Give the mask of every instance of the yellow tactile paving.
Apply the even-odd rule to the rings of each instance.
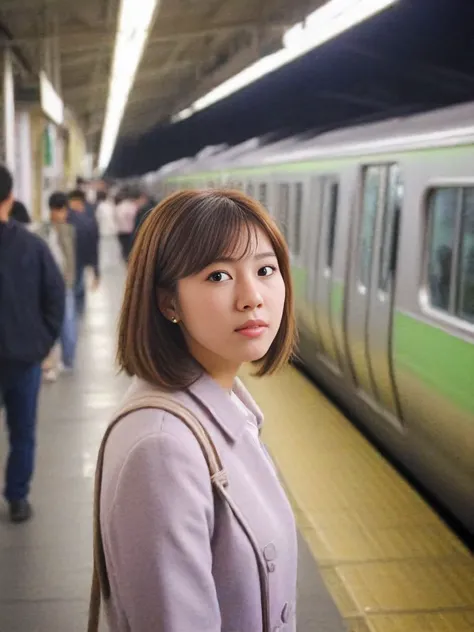
[[[369,618],[372,632],[473,632],[474,628],[474,613],[472,612],[461,612],[429,613],[401,615],[397,617],[378,616]]]
[[[322,575],[351,632],[474,632],[474,558],[425,502],[395,470],[317,389],[311,381],[295,369],[289,368],[275,377],[258,379],[245,372],[241,375],[266,415],[264,437],[281,472],[294,506],[299,526],[321,568]]]

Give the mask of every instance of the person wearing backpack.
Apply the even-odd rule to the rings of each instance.
[[[31,506],[28,500],[30,485],[34,468],[37,407],[41,378],[41,363],[48,355],[60,333],[65,307],[65,288],[62,275],[46,243],[38,236],[30,232],[19,223],[8,218],[13,202],[12,190],[13,183],[11,174],[4,166],[0,166],[0,390],[4,405],[9,441],[9,451],[4,492],[10,511],[10,517],[13,522],[23,522],[31,517]]]
[[[271,217],[259,203],[237,191],[215,190],[176,192],[151,211],[140,231],[130,259],[118,335],[118,363],[133,380],[101,443],[96,471],[94,510],[94,568],[88,631],[97,632],[102,598],[110,627],[115,632],[249,632],[296,631],[297,540],[294,516],[269,455],[261,441],[262,413],[236,374],[243,363],[253,363],[259,376],[273,373],[289,361],[296,338],[288,251],[284,238]]]

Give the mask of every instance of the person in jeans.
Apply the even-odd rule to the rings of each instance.
[[[7,462],[4,493],[10,509],[10,517],[13,522],[21,522],[30,518],[31,510],[28,498],[34,468],[37,407],[41,378],[41,363],[49,353],[59,335],[64,317],[65,297],[65,287],[62,275],[48,247],[40,237],[30,232],[19,223],[8,218],[13,203],[12,190],[13,184],[11,175],[5,167],[0,166],[0,391],[4,406],[10,448]]]
[[[85,271],[87,267],[92,267],[94,273],[95,283],[95,287],[97,287],[100,279],[99,264],[99,231],[96,219],[87,214],[85,195],[81,190],[73,190],[68,196],[69,211],[68,216],[68,222],[76,228],[76,274],[74,291],[77,313],[80,314],[84,313],[85,303],[86,286],[85,279]]]
[[[60,337],[60,344],[55,346],[43,366],[45,377],[48,381],[55,381],[61,369],[68,371],[73,370],[77,335],[74,291],[76,267],[75,227],[67,223],[68,215],[68,198],[63,192],[55,192],[49,197],[50,222],[42,225],[37,233],[47,242],[56,261],[63,274],[66,287],[66,297],[65,314]],[[62,353],[62,368],[60,362],[60,348]]]

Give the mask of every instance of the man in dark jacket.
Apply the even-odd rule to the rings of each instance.
[[[9,217],[13,201],[12,192],[12,178],[6,167],[0,166],[0,392],[5,408],[10,447],[7,466],[4,495],[10,507],[10,517],[13,522],[21,522],[31,517],[31,507],[28,501],[29,488],[33,473],[35,453],[35,433],[38,397],[41,379],[41,363],[50,351],[61,330],[65,304],[65,288],[61,272],[55,262],[46,243],[40,238]]]
[[[92,267],[94,274],[96,287],[100,281],[99,262],[99,229],[96,219],[87,214],[85,197],[82,191],[78,190],[74,190],[68,194],[69,207],[68,222],[74,226],[76,231],[76,278],[74,291],[77,313],[82,314],[85,306],[85,271],[87,267]]]

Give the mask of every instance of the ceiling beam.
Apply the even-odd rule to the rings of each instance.
[[[147,41],[150,43],[174,41],[182,39],[190,39],[217,34],[225,34],[231,32],[245,30],[254,31],[261,27],[260,23],[253,20],[244,20],[242,21],[224,22],[219,24],[184,28],[177,26],[179,22],[175,21],[169,26],[165,28],[163,23],[159,23],[161,28],[157,34],[151,33]],[[115,33],[104,27],[93,27],[89,29],[74,27],[66,28],[62,25],[60,31],[61,44],[65,40],[67,47],[72,38],[95,40],[95,45],[98,49],[104,41],[96,41],[96,38],[108,38],[115,39]],[[265,31],[282,31],[290,26],[291,22],[278,20],[266,22],[263,27]],[[13,39],[12,43],[20,45],[34,42],[38,39],[35,35],[26,37],[17,37]],[[89,46],[94,42],[88,42]]]
[[[10,48],[15,59],[25,74],[34,74],[33,68],[28,59],[26,58],[21,49],[16,43],[12,33],[8,27],[8,26],[0,22],[0,46],[6,47]]]
[[[46,7],[50,8],[59,9],[60,5],[64,5],[63,0],[42,0],[42,2],[38,2],[38,0],[2,0],[1,7],[2,14],[10,13],[14,13],[16,16],[24,11],[26,12],[32,9],[40,10]]]

